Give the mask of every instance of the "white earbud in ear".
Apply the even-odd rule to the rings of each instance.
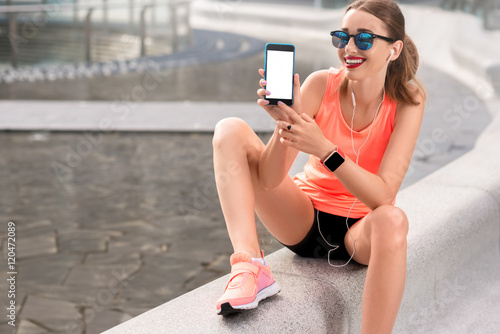
[[[396,50],[392,49],[391,52],[390,56],[388,57],[387,64],[389,64],[389,62],[390,62],[393,55],[394,55],[395,51]]]

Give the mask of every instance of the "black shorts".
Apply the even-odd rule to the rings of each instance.
[[[345,247],[344,238],[348,230],[346,224],[346,217],[339,216],[319,211],[315,209],[314,222],[310,230],[303,240],[297,244],[292,246],[288,245],[283,245],[300,256],[305,257],[314,258],[327,259],[329,250],[333,248],[326,243],[325,239],[332,245],[338,245],[338,248],[330,253],[330,260],[347,260],[351,257]],[[349,218],[348,223],[350,227],[362,218]],[[318,215],[320,224],[321,234],[318,229]]]

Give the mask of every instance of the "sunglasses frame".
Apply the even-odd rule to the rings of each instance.
[[[371,33],[367,32],[360,32],[357,34],[349,34],[344,31],[340,30],[334,30],[336,31],[331,31],[330,34],[332,37],[332,42],[333,46],[339,49],[343,49],[349,42],[351,37],[353,37],[357,48],[363,51],[369,50],[373,45],[373,41],[372,40],[371,46],[365,49],[361,49],[358,45],[357,43],[358,37],[360,34],[366,34],[371,35],[372,39],[379,38],[386,41],[392,43],[396,41],[392,39],[391,38]],[[334,34],[338,32],[342,33],[346,35],[347,35],[348,39],[344,46],[340,47],[336,46],[333,42]]]

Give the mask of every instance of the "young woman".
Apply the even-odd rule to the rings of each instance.
[[[217,124],[213,140],[215,176],[220,200],[234,252],[230,260],[232,267],[231,277],[224,293],[216,304],[219,315],[256,307],[259,301],[280,291],[259,248],[256,231],[254,212],[277,240],[300,256],[349,260],[368,266],[362,301],[362,333],[391,333],[403,294],[405,282],[408,221],[404,212],[393,204],[410,162],[417,139],[424,110],[425,92],[415,77],[418,64],[418,53],[411,39],[405,33],[404,18],[397,4],[391,0],[359,0],[348,6],[339,30],[331,32],[332,40],[343,66],[311,73],[301,87],[297,73],[294,79],[294,105],[289,107],[280,102],[278,106],[267,106],[265,80],[260,80],[259,103],[276,121],[276,129],[266,146],[245,122],[236,118],[225,119]],[[311,155],[302,173],[290,179],[288,172],[299,150]]]

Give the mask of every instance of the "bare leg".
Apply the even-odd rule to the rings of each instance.
[[[398,313],[404,290],[406,275],[406,259],[408,224],[407,218],[403,211],[396,207],[387,205],[378,208],[369,214],[350,229],[355,241],[356,252],[354,258],[357,262],[368,265],[363,294],[362,309],[362,333],[391,333]],[[347,249],[352,255],[352,240],[347,234],[345,240]]]
[[[265,145],[247,124],[238,118],[228,118],[218,123],[215,132],[213,141],[214,155],[214,166],[217,188],[222,209],[231,241],[235,252],[240,251],[246,251],[254,257],[259,257],[260,253],[255,224],[255,210],[269,231],[280,241],[289,244],[298,243],[308,232],[312,224],[314,216],[313,206],[309,199],[295,184],[288,176],[277,188],[266,191],[261,187],[258,181],[258,162]]]

